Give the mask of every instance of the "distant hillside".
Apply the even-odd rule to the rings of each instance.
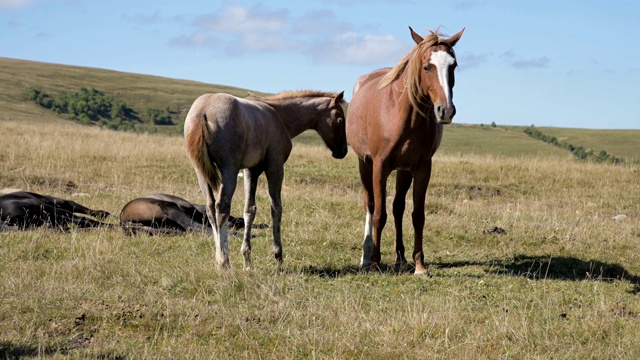
[[[595,151],[605,150],[609,153],[628,161],[640,161],[640,130],[603,130],[581,129],[547,127],[537,128],[544,133],[555,137],[560,141],[579,145]]]
[[[211,92],[223,92],[242,97],[247,96],[248,90],[234,87],[201,83],[193,81],[171,79],[160,77],[127,73],[98,69],[45,63],[4,58],[0,59],[0,120],[10,117],[40,118],[44,115],[55,117],[55,114],[40,108],[27,100],[27,94],[30,88],[39,88],[51,94],[78,92],[82,87],[99,90],[109,96],[126,102],[127,106],[139,111],[149,108],[170,109],[176,113],[176,118],[182,122],[190,106],[199,95]],[[251,91],[257,94],[262,93]]]
[[[226,86],[91,68],[44,63],[14,59],[0,58],[0,122],[7,120],[50,122],[71,122],[51,111],[43,108],[28,100],[29,88],[40,88],[51,94],[78,92],[81,88],[96,89],[115,99],[125,101],[127,106],[137,111],[143,111],[147,108],[171,109],[177,125],[158,127],[146,123],[144,130],[161,128],[166,133],[179,133],[186,114],[193,101],[201,94],[212,92],[223,92],[242,97],[247,96],[249,90]],[[500,156],[571,156],[568,152],[530,137],[523,133],[525,127],[464,125],[455,123],[446,126],[441,153],[459,153],[486,154]],[[605,150],[614,156],[629,160],[640,161],[640,130],[598,130],[547,128],[540,128],[544,133],[560,138],[566,138],[571,144],[598,151]],[[322,144],[321,140],[312,133],[305,133],[295,141],[302,143]],[[261,96],[265,93],[251,91]]]

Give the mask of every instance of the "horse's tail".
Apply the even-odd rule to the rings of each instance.
[[[208,127],[206,114],[202,113],[201,115],[196,115],[196,119],[186,136],[186,144],[187,152],[194,165],[207,182],[213,189],[217,189],[221,181],[219,169],[214,162],[212,162],[208,147],[210,137],[210,133]]]

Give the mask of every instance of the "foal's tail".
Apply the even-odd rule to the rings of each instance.
[[[207,182],[213,189],[217,189],[221,181],[219,171],[215,163],[212,162],[208,147],[210,136],[209,130],[207,124],[207,119],[206,114],[203,113],[196,116],[195,122],[186,135],[186,144],[187,152],[194,165]]]

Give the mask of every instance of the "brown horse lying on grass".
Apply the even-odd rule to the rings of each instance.
[[[42,227],[46,227],[66,231],[76,228],[90,228],[107,225],[106,223],[86,217],[77,215],[82,214],[91,216],[103,220],[111,215],[106,211],[90,209],[72,201],[31,192],[17,191],[0,196],[0,231],[11,231]]]
[[[166,194],[153,194],[140,198],[136,198],[125,205],[120,214],[120,224],[124,232],[129,235],[134,235],[138,233],[145,233],[151,235],[175,235],[193,231],[206,232],[212,232],[212,228],[206,214],[205,206],[193,204],[184,199],[177,196]],[[244,228],[244,219],[230,216],[228,222],[233,229],[240,230]],[[264,223],[251,226],[255,228],[267,228]]]

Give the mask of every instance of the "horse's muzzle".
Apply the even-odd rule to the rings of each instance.
[[[456,113],[455,105],[451,104],[450,106],[436,105],[434,110],[438,124],[451,124],[452,120]]]
[[[332,151],[332,154],[333,158],[338,159],[342,159],[347,156],[348,151],[348,147],[346,145],[345,147],[334,151]]]

